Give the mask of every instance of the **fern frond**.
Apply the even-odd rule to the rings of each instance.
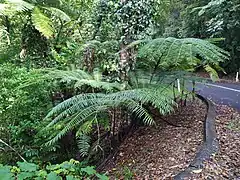
[[[25,1],[21,0],[7,0],[7,2],[10,6],[10,8],[12,8],[18,12],[23,12],[31,10],[33,10],[34,7],[35,6]]]
[[[104,81],[104,78],[100,72],[95,72],[94,70],[93,74],[90,74],[82,70],[71,70],[67,71],[61,70],[48,69],[48,70],[41,71],[38,73],[44,74],[39,77],[34,79],[34,81],[28,81],[23,83],[20,88],[22,88],[36,84],[46,81],[50,81],[57,80],[60,82],[72,83],[76,89],[86,85],[94,89],[103,90],[107,92],[112,92],[118,90],[122,90],[124,89],[126,85],[124,84],[119,83],[115,82],[110,82]]]
[[[4,15],[6,13],[4,13],[9,6],[8,4],[0,4],[0,15]]]
[[[0,15],[11,16],[15,15],[17,13],[30,12],[34,7],[33,5],[24,1],[20,0],[8,0],[10,1],[6,1],[6,3],[2,4],[0,4]]]
[[[61,70],[49,70],[45,76],[43,77],[46,79],[50,79],[48,80],[54,79],[58,79],[58,80],[67,82],[72,81],[77,81],[82,79],[86,79],[88,80],[92,79],[92,76],[88,73],[82,70],[71,70],[67,71]]]
[[[50,126],[65,118],[66,117],[71,115],[83,109],[83,108],[97,103],[95,100],[95,99],[99,99],[105,96],[103,95],[105,94],[95,93],[97,94],[91,93],[93,94],[84,94],[75,96],[59,104],[52,109],[48,114],[45,119],[47,119],[53,116],[57,115],[54,119],[48,126]]]
[[[204,69],[209,73],[212,80],[213,81],[215,81],[219,79],[219,77],[217,71],[210,66],[209,65],[205,65],[207,66],[204,66]]]
[[[59,140],[69,132],[74,129],[79,127],[80,126],[84,123],[86,122],[87,118],[88,118],[100,112],[105,111],[111,106],[107,105],[103,105],[101,106],[97,105],[93,105],[91,106],[84,108],[86,109],[81,109],[69,118],[68,117],[68,122],[66,122],[66,124],[64,128],[52,139],[46,143],[46,146],[50,146],[57,142]]]
[[[195,11],[200,9],[200,11],[198,13],[199,16],[203,16],[201,15],[205,14],[206,10],[210,9],[214,9],[216,12],[216,9],[225,2],[227,1],[225,0],[211,0],[208,4],[202,7],[196,8],[192,10]]]
[[[55,71],[51,71],[44,77],[47,79],[57,79],[63,82],[74,82],[74,86],[75,88],[79,88],[85,85],[87,85],[93,88],[98,89],[109,91],[116,90],[120,90],[124,89],[124,85],[116,82],[113,83],[109,82],[102,81],[102,75],[99,73],[94,72],[93,75],[87,73],[81,70],[61,71],[63,70],[53,70]]]
[[[45,9],[49,11],[53,16],[57,17],[63,21],[68,22],[72,21],[71,20],[70,16],[69,16],[64,12],[61,10],[57,8],[51,7],[42,7]]]
[[[89,120],[82,124],[79,128],[76,134],[76,137],[78,137],[82,135],[83,134],[87,135],[91,133],[93,128],[94,120],[94,119],[90,120]]]
[[[1,26],[0,27],[0,45],[10,45],[10,41],[9,34],[6,29],[5,27]]]
[[[95,93],[79,95],[69,99],[61,103],[52,109],[47,116],[47,118],[54,117],[48,127],[63,121],[65,126],[54,138],[47,143],[47,145],[52,145],[64,136],[68,132],[74,129],[81,129],[81,127],[86,125],[89,120],[88,119],[99,113],[106,112],[108,109],[118,107],[125,107],[128,109],[129,113],[133,113],[146,124],[150,125],[154,124],[154,120],[152,118],[141,104],[150,104],[159,110],[160,114],[167,114],[173,111],[173,107],[177,105],[173,100],[173,96],[171,90],[168,86],[160,85],[155,88],[145,88],[129,90],[122,91],[114,93],[105,94],[99,93]]]
[[[120,90],[124,88],[124,86],[119,84],[120,83],[114,83],[104,82],[93,80],[89,80],[81,79],[83,80],[78,80],[75,85],[75,88],[79,88],[83,86],[83,85],[87,85],[95,89],[102,89],[108,91],[110,91],[116,89]]]
[[[167,38],[160,38],[150,41],[141,47],[138,52],[138,58],[143,59],[142,63],[140,60],[140,65],[144,66],[147,65],[150,69],[157,66],[157,70],[165,70],[169,71],[178,69],[179,70],[194,70],[195,66],[201,65],[203,66],[208,64],[217,65],[221,62],[226,61],[229,57],[229,53],[214,45],[209,42],[199,39],[191,38],[179,39],[171,37]]]
[[[53,36],[54,32],[55,31],[53,27],[54,27],[52,22],[46,15],[41,12],[39,8],[35,7],[32,13],[32,20],[33,24],[37,30],[43,34],[46,38],[49,38]]]
[[[81,156],[84,157],[88,155],[89,151],[91,146],[90,147],[91,140],[92,139],[88,136],[84,134],[81,134],[77,139],[77,143],[79,151]]]
[[[134,113],[135,113],[136,117],[140,118],[138,119],[143,119],[141,120],[145,123],[144,124],[148,125],[152,125],[156,123],[155,122],[151,116],[146,110],[146,109],[142,107],[143,106],[138,103],[139,102],[131,101],[130,101],[126,106],[129,112]]]

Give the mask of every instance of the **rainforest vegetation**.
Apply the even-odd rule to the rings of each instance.
[[[153,117],[153,111],[158,111],[160,115],[169,115],[178,107],[179,98],[183,101],[190,97],[194,96],[194,92],[185,90],[179,92],[176,87],[177,81],[182,83],[186,80],[196,81],[195,72],[202,71],[207,72],[212,79],[216,79],[221,75],[236,74],[240,69],[240,4],[238,0],[23,0],[0,0],[0,179],[82,179],[86,178],[95,179],[108,179],[107,174],[97,171],[98,167],[104,165],[104,161],[117,149],[126,136],[140,126],[154,126],[156,123]]]

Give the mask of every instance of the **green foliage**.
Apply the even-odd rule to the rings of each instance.
[[[130,169],[126,166],[125,167],[124,165],[123,170],[124,179],[128,180],[133,178],[134,176],[134,172],[130,171],[132,170]]]
[[[82,135],[76,135],[78,136],[77,141],[78,139],[78,148],[81,156],[84,157],[88,155],[89,154],[90,146],[91,148],[90,142],[91,144],[91,138],[85,134],[80,134]]]
[[[94,15],[93,22],[94,28],[93,39],[102,41],[106,41],[110,39],[118,39],[123,43],[127,44],[137,39],[149,38],[151,35],[156,34],[160,31],[162,31],[162,26],[159,24],[165,22],[169,12],[170,0],[142,0],[114,1],[116,0],[107,1],[101,0],[103,1],[99,1],[94,9]]]
[[[235,131],[240,132],[240,116],[238,115],[236,115],[232,117],[231,122],[229,122],[228,126],[227,124],[228,129]]]
[[[5,5],[6,13],[12,15],[12,14],[20,12],[21,14],[21,12],[25,12],[33,9],[34,7],[33,5],[25,1],[21,0],[7,0]]]
[[[43,76],[43,80],[45,80],[49,79],[50,80],[55,79],[60,81],[64,83],[73,84],[74,88],[77,89],[81,89],[87,86],[88,87],[90,87],[96,90],[103,90],[109,92],[111,91],[124,89],[124,85],[116,82],[110,83],[112,82],[107,82],[104,78],[104,77],[100,71],[96,70],[92,73],[92,75],[85,72],[81,70],[71,70],[67,71],[59,70],[52,70],[54,71],[49,71],[49,73],[47,75]]]
[[[49,38],[53,36],[54,32],[53,25],[50,19],[51,18],[49,18],[42,13],[39,8],[35,7],[32,13],[32,20],[33,24],[38,31],[42,33],[45,37]]]
[[[42,118],[45,116],[46,112],[51,106],[50,99],[48,91],[50,90],[45,83],[39,86],[34,86],[23,89],[19,89],[16,87],[20,86],[23,81],[31,79],[33,81],[38,78],[38,72],[36,71],[27,72],[25,68],[17,68],[15,65],[5,64],[0,66],[0,90],[1,88],[0,97],[0,134],[1,138],[7,142],[9,142],[12,147],[20,150],[19,154],[25,154],[27,150],[32,148],[34,141],[34,136],[38,130],[38,128],[41,128],[43,124],[41,122]],[[18,160],[16,154],[2,144],[0,146],[6,151],[8,155],[5,155],[0,152],[0,161],[3,162],[8,161],[8,157],[13,161]]]
[[[214,66],[218,67],[220,62],[222,62],[229,58],[229,54],[225,51],[212,44],[207,41],[191,38],[178,39],[170,37],[168,38],[160,38],[149,41],[139,49],[138,53],[138,57],[143,60],[140,63],[141,67],[154,70],[154,71],[159,70],[168,71],[177,70],[194,71],[196,67],[208,65],[215,67]]]
[[[1,6],[3,7],[2,13],[5,15],[13,15],[16,13],[24,13],[26,12],[31,14],[33,24],[37,30],[43,34],[46,38],[48,38],[52,37],[54,33],[53,24],[52,20],[44,14],[43,14],[39,8],[39,7],[33,5],[33,4],[26,2],[22,0],[8,0],[6,4],[2,4]],[[46,10],[50,12],[52,15],[61,19],[68,22],[71,20],[69,16],[65,13],[59,9],[52,7],[41,7],[40,5],[41,8]]]
[[[177,37],[191,37],[204,39],[213,38],[224,38],[223,42],[217,42],[218,46],[230,52],[231,56],[231,60],[220,64],[226,71],[230,73],[238,71],[239,67],[240,67],[239,62],[239,34],[238,34],[240,26],[239,25],[239,1],[235,0],[197,0],[195,1],[182,1],[178,3],[174,3],[173,6],[174,12],[178,12],[179,16],[175,17],[169,17],[174,22],[166,27],[166,32],[174,32],[172,33],[166,33],[172,36]]]
[[[12,49],[11,53],[13,53],[14,61],[11,56],[11,62],[19,64],[25,64],[28,68],[33,67],[51,67],[57,63],[60,64],[67,63],[62,61],[58,61],[53,58],[58,56],[53,54],[58,47],[59,40],[63,30],[65,30],[64,28],[69,26],[71,19],[66,13],[55,7],[44,6],[47,5],[44,3],[40,5],[26,2],[21,0],[15,1],[6,1],[5,4],[1,4],[1,11],[3,19],[5,19],[0,25],[4,27],[0,29],[7,29],[9,39],[4,38],[9,45],[11,43],[15,44],[7,48],[8,51]],[[4,51],[0,47],[0,57],[3,56],[6,60],[9,56],[9,52]],[[12,47],[16,47],[13,50]],[[10,41],[8,40],[14,40],[15,41]]]
[[[102,42],[94,40],[95,41],[90,41],[85,44],[83,44],[78,53],[81,54],[83,61],[82,59],[82,63],[84,63],[84,60],[87,55],[87,52],[93,52],[94,59],[92,63],[93,64],[92,66],[100,68],[101,71],[110,74],[116,71],[117,69],[117,64],[119,60],[119,55],[116,53],[118,52],[120,48],[120,44],[119,42],[115,40],[107,41]],[[82,68],[86,68],[87,65],[86,62]]]
[[[228,53],[207,41],[190,38],[183,39],[169,38],[159,38],[154,40],[133,42],[126,48],[131,48],[138,45],[142,42],[146,43],[140,47],[138,51],[138,61],[137,66],[151,73],[152,74],[137,79],[134,85],[131,81],[129,86],[109,81],[109,79],[104,77],[98,71],[94,71],[92,75],[81,70],[72,70],[68,71],[56,70],[49,70],[47,74],[37,80],[57,80],[62,83],[67,84],[67,86],[73,88],[76,95],[59,104],[50,111],[46,118],[50,123],[43,132],[48,132],[52,129],[56,130],[47,139],[47,147],[50,147],[58,142],[70,132],[74,132],[78,140],[78,147],[82,156],[86,156],[89,152],[90,146],[90,139],[88,135],[92,129],[91,127],[103,116],[107,116],[108,110],[112,108],[123,107],[127,109],[130,114],[134,114],[137,118],[141,119],[145,124],[151,125],[155,123],[143,105],[150,104],[157,109],[164,115],[172,112],[175,105],[173,101],[174,98],[169,84],[174,81],[174,74],[164,75],[160,81],[159,72],[172,72],[177,70],[192,71],[197,67],[202,66],[211,74],[213,78],[218,77],[215,68],[219,68],[219,63],[228,58]],[[168,79],[169,76],[172,80],[165,81],[166,84],[163,83],[162,79]],[[84,93],[79,95],[79,90]]]
[[[78,161],[72,159],[69,161],[67,161],[60,164],[52,165],[47,165],[46,167],[42,168],[41,168],[37,165],[33,163],[23,162],[18,162],[17,165],[19,166],[4,166],[0,164],[0,180],[6,180],[16,179],[16,178],[20,180],[31,179],[42,179],[42,180],[46,179],[48,180],[57,179],[61,180],[62,179],[73,180],[89,178],[96,178],[100,180],[107,180],[109,179],[106,175],[97,173],[94,167],[92,166],[85,166],[81,163]]]
[[[240,29],[240,20],[239,22],[240,15],[240,11],[239,9],[240,5],[239,1],[235,0],[230,1],[224,0],[219,1],[213,0],[206,5],[196,9],[200,9],[198,13],[200,17],[207,16],[209,17],[208,27],[208,31],[211,32],[211,36],[223,37],[225,38],[225,42],[222,47],[224,47],[231,52],[231,55],[232,61],[225,64],[228,68],[228,71],[238,71],[238,68],[240,68],[239,57],[239,52],[240,46],[239,42],[240,38],[239,33],[238,33]]]
[[[142,88],[130,90],[120,91],[120,92],[104,94],[100,93],[93,93],[78,95],[63,102],[58,105],[52,109],[49,113],[46,118],[54,117],[52,121],[48,126],[49,127],[55,124],[60,124],[58,123],[64,122],[65,125],[54,138],[50,140],[47,144],[51,145],[55,143],[60,139],[68,132],[74,129],[78,129],[87,121],[92,118],[97,114],[106,112],[108,109],[116,107],[126,107],[130,113],[133,113],[146,124],[151,125],[155,123],[152,118],[141,104],[151,104],[160,111],[161,114],[167,114],[171,112],[175,104],[173,100],[171,89],[166,86],[159,86],[156,88]]]
[[[216,70],[221,70],[219,64],[228,58],[228,53],[207,41],[191,38],[179,39],[170,37],[162,38],[169,34],[178,37],[208,37],[221,38],[223,34],[227,42],[231,40],[223,33],[216,33],[215,28],[207,24],[215,12],[211,12],[206,19],[197,15],[198,10],[193,11],[194,17],[190,13],[193,7],[206,5],[207,1],[198,1],[190,2],[162,0],[128,0],[124,1],[116,0],[86,0],[82,1],[76,0],[27,0],[10,0],[0,1],[0,45],[0,61],[4,63],[8,62],[16,65],[4,64],[0,66],[0,135],[2,142],[8,142],[0,145],[0,162],[12,164],[19,160],[20,155],[30,162],[52,162],[56,163],[73,157],[90,158],[90,154],[96,149],[103,150],[99,141],[101,135],[111,130],[111,110],[117,108],[124,109],[123,112],[129,114],[148,125],[154,125],[154,121],[146,107],[150,106],[155,108],[163,115],[171,113],[176,105],[173,95],[171,84],[177,78],[190,80],[190,76],[187,72],[192,72],[200,66],[210,73],[213,79],[218,77]],[[72,170],[72,163],[67,162],[59,165],[48,166],[42,169],[35,164],[27,163],[18,163],[18,167],[1,167],[0,172],[6,172],[5,176],[22,179],[26,178],[59,179],[75,179],[78,175],[82,178],[95,176],[101,179],[106,179],[104,175],[96,174],[94,167],[83,167]],[[217,9],[222,8],[226,14],[227,8],[231,5],[230,12],[234,14],[234,20],[219,15],[216,22],[222,21],[234,30],[238,26],[237,1],[220,1],[228,5],[224,8],[221,3],[216,5],[210,4],[201,10],[206,14],[213,8]],[[125,83],[118,83],[123,79],[120,71],[127,70]],[[233,52],[237,49],[237,41],[235,41]],[[51,66],[55,69],[46,69]],[[233,33],[231,37],[238,36]],[[120,68],[122,62],[124,68]],[[125,172],[131,176],[131,172]],[[74,67],[69,70],[69,66]],[[10,171],[14,171],[11,175]]]

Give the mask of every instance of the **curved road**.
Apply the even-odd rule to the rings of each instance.
[[[196,88],[196,92],[205,97],[206,98],[207,98],[218,104],[220,104],[227,105],[236,109],[239,111],[240,111],[240,83],[233,84],[229,83],[214,83],[210,82],[212,83],[197,83]]]

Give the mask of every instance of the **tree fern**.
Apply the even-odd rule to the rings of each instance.
[[[67,71],[59,70],[52,70],[54,71],[49,71],[49,73],[43,78],[50,79],[56,79],[61,81],[62,82],[73,82],[75,88],[81,88],[81,87],[86,85],[93,88],[94,89],[98,89],[107,91],[120,90],[124,89],[124,85],[116,82],[110,82],[104,81],[104,77],[103,77],[101,72],[96,70],[91,74],[87,73],[82,70],[71,70]]]
[[[40,32],[47,38],[53,37],[55,31],[54,29],[53,20],[47,16],[47,13],[51,13],[52,17],[56,17],[64,22],[70,22],[71,18],[64,12],[59,9],[52,7],[36,6],[32,4],[22,0],[7,0],[5,4],[0,4],[0,14],[7,15],[13,15],[17,13],[21,13],[28,12],[32,17],[32,22],[36,29]]]
[[[165,86],[160,87],[156,88],[147,88],[128,90],[118,92],[114,93],[104,94],[99,93],[85,94],[75,96],[61,103],[52,109],[49,113],[46,118],[54,117],[52,121],[48,126],[51,126],[58,123],[62,121],[65,123],[65,127],[50,141],[46,144],[50,145],[56,142],[64,136],[68,132],[71,130],[80,128],[90,118],[96,114],[106,112],[108,109],[121,106],[126,107],[130,113],[133,113],[146,124],[150,125],[154,124],[154,121],[147,111],[143,108],[141,104],[151,104],[158,109],[161,114],[166,114],[171,112],[176,104],[173,100],[171,89]]]
[[[56,106],[50,111],[46,117],[46,119],[53,119],[46,128],[59,124],[64,124],[64,127],[58,132],[56,136],[51,139],[46,145],[51,145],[55,143],[73,129],[78,130],[76,134],[78,136],[87,133],[82,130],[90,128],[92,124],[92,120],[96,114],[101,114],[107,112],[109,109],[119,107],[124,107],[131,113],[132,113],[140,119],[146,124],[151,125],[155,122],[142,105],[143,104],[150,104],[154,107],[158,109],[160,113],[164,115],[169,113],[173,111],[173,107],[177,105],[173,100],[172,88],[168,85],[160,84],[149,84],[149,82],[147,87],[137,88],[132,87],[133,89],[119,91],[106,94],[100,93],[90,93],[77,95],[61,103]],[[53,78],[59,78],[66,81],[71,80],[78,81],[87,80],[93,77],[87,73],[80,71],[74,71],[76,72],[68,71],[61,71],[57,70],[47,75],[49,79]],[[104,83],[112,84],[108,82]]]
[[[226,61],[229,57],[229,53],[216,46],[212,44],[208,41],[199,39],[191,38],[179,39],[170,37],[168,38],[160,38],[152,40],[145,40],[136,42],[129,45],[129,47],[140,45],[138,52],[138,63],[139,67],[144,68],[150,70],[157,69],[155,70],[168,71],[181,70],[190,71],[194,71],[196,67],[207,65],[211,65],[212,67],[216,66],[218,67],[220,62]]]
[[[20,88],[24,88],[25,87],[30,86],[33,84],[41,83],[45,81],[50,81],[57,80],[57,81],[66,83],[73,84],[74,88],[80,88],[86,86],[87,86],[93,89],[102,90],[107,92],[119,90],[123,90],[125,86],[127,85],[116,82],[108,82],[99,70],[98,72],[97,70],[92,73],[91,74],[79,69],[77,71],[76,69],[70,70],[63,70],[49,69],[47,70],[40,70],[39,73],[42,74],[35,78],[35,81],[27,81],[22,84]]]
[[[111,91],[106,94],[104,93],[90,93],[77,95],[59,104],[50,111],[46,118],[52,120],[47,127],[50,127],[62,122],[65,126],[46,144],[51,145],[55,143],[64,136],[71,130],[78,130],[79,133],[83,127],[97,114],[106,113],[109,109],[119,107],[125,107],[129,112],[134,114],[146,124],[150,125],[154,124],[154,121],[143,106],[145,104],[155,107],[163,115],[171,113],[176,105],[173,99],[174,99],[170,80],[174,81],[177,77],[174,71],[178,70],[182,77],[186,75],[181,71],[193,71],[196,66],[204,66],[208,72],[214,73],[213,68],[219,66],[219,62],[223,61],[228,58],[228,53],[212,44],[207,41],[190,38],[183,39],[169,38],[161,38],[148,41],[144,40],[135,42],[127,47],[128,48],[135,46],[140,45],[138,52],[138,63],[148,74],[150,70],[150,75],[145,77],[141,73],[141,77],[135,80],[135,85],[131,82],[130,86],[118,89],[111,83],[104,81],[104,78],[98,75],[91,75],[82,71],[53,71],[46,76],[50,79],[59,79],[62,81],[73,81],[76,88],[87,85],[94,89],[98,88],[108,90],[108,86],[113,87],[119,92]],[[164,76],[159,75],[159,72],[166,73]],[[167,79],[167,81],[163,81],[160,79]]]
[[[229,53],[225,51],[212,44],[207,41],[192,38],[178,39],[170,37],[168,38],[160,38],[149,41],[139,49],[138,53],[138,57],[143,60],[142,64],[148,67],[156,67],[163,70],[184,70],[193,71],[196,66],[200,65],[205,65],[209,64],[213,65],[217,65],[225,60],[229,58]]]

